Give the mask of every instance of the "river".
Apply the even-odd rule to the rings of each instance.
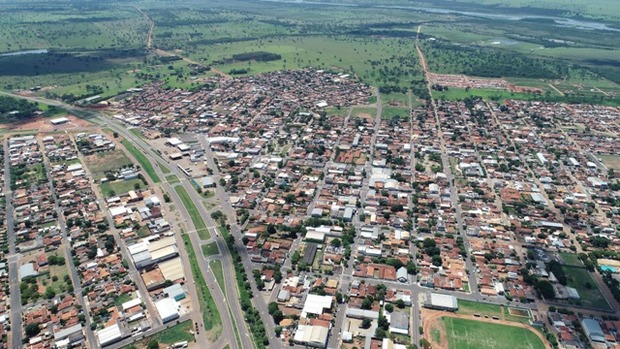
[[[355,4],[323,2],[299,0],[259,0],[266,2],[273,2],[295,4],[317,5],[332,6],[369,8],[392,9],[401,9],[440,14],[458,14],[466,16],[493,19],[499,19],[515,21],[526,19],[540,19],[553,20],[557,26],[566,27],[570,27],[583,30],[598,30],[620,32],[620,29],[611,27],[603,23],[550,16],[522,15],[493,14],[489,13],[472,12],[456,10],[410,6],[373,5],[369,4],[359,5]]]

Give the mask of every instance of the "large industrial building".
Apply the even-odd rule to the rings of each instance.
[[[426,308],[440,310],[450,311],[454,311],[458,310],[458,302],[457,298],[453,296],[434,293],[431,293],[427,298],[427,300],[424,305]]]
[[[149,241],[148,239],[127,247],[134,261],[136,268],[143,269],[175,257],[178,256],[178,248],[174,237],[168,237],[153,241]]]

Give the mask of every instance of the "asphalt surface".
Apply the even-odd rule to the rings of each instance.
[[[54,209],[57,215],[57,221],[60,227],[62,235],[62,248],[64,251],[66,258],[67,266],[70,272],[75,295],[78,302],[82,308],[82,312],[85,316],[86,321],[83,330],[90,346],[93,347],[97,345],[93,332],[89,330],[91,322],[90,316],[86,302],[87,298],[83,295],[79,276],[71,254],[71,246],[67,238],[67,227],[63,212],[58,203],[58,198],[52,182],[49,160],[44,151],[43,143],[39,140],[38,145],[44,155],[43,162],[48,178],[48,185],[54,201]]]
[[[192,229],[187,232],[195,252],[200,269],[215,300],[222,320],[222,332],[218,340],[211,345],[219,348],[223,347],[230,341],[231,348],[238,348],[234,332],[234,326],[230,314],[235,318],[235,324],[239,329],[241,344],[241,348],[252,348],[253,344],[246,326],[244,317],[239,304],[236,283],[231,275],[235,275],[226,245],[222,236],[213,236],[208,240],[201,240],[198,235],[190,217],[182,202],[174,189],[177,185],[184,187],[211,232],[216,226],[202,203],[203,199],[179,169],[162,158],[152,150],[150,145],[127,130],[126,126],[111,119],[98,119],[107,122],[109,127],[134,144],[147,158],[152,165],[158,177],[162,179],[161,186],[168,194],[183,216],[184,223]],[[222,259],[227,293],[234,293],[226,298],[209,269],[208,263],[202,254],[200,245],[212,241],[216,242],[222,254]],[[165,182],[165,176],[169,176],[174,173],[182,182],[173,186]],[[191,282],[191,269],[188,262],[184,265],[186,272],[186,278]],[[159,165],[164,165],[171,173],[165,175]],[[227,311],[230,305],[231,312]]]
[[[9,268],[9,290],[11,334],[11,348],[22,349],[22,319],[21,314],[22,310],[18,271],[20,254],[16,252],[16,238],[14,230],[14,221],[12,199],[10,168],[8,141],[3,142],[5,156],[4,157],[4,166],[5,172],[4,176],[5,186],[6,211],[5,211],[7,223],[7,238],[9,246],[8,266]]]

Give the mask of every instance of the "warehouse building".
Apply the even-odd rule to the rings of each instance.
[[[457,298],[453,296],[434,293],[432,293],[427,297],[427,301],[424,305],[426,308],[439,310],[454,311],[458,310],[458,302]]]
[[[122,340],[122,335],[121,330],[118,324],[114,324],[114,325],[98,330],[96,334],[98,338],[100,346],[104,347]]]
[[[329,329],[325,327],[321,326],[315,326],[299,325],[295,333],[294,338],[295,343],[311,347],[320,348],[325,348],[327,344],[328,335]]]
[[[162,323],[166,323],[174,320],[179,318],[179,309],[180,305],[177,301],[171,298],[165,298],[154,303],[162,321]]]

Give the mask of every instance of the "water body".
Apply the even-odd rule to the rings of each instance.
[[[46,49],[37,49],[35,50],[27,50],[4,53],[0,54],[0,57],[11,56],[17,56],[31,54],[47,54],[49,51]]]
[[[620,32],[620,29],[614,28],[602,23],[549,16],[521,15],[494,14],[434,8],[430,8],[410,6],[402,6],[376,5],[366,4],[362,6],[355,4],[339,3],[321,2],[301,0],[261,0],[259,1],[296,4],[319,5],[346,7],[393,9],[398,9],[413,10],[423,12],[441,14],[454,14],[491,19],[498,19],[516,21],[526,19],[542,19],[553,20],[557,26],[574,28],[584,30],[598,30]]]

